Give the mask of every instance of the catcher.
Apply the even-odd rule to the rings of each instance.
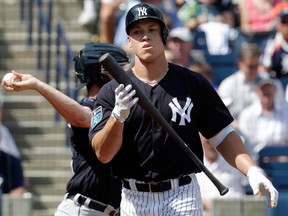
[[[95,43],[91,42],[86,44],[77,56],[74,57],[75,65],[75,72],[79,82],[75,88],[78,90],[86,86],[87,90],[87,97],[83,98],[79,103],[47,84],[41,81],[29,74],[23,74],[12,72],[22,81],[14,82],[8,86],[2,80],[2,87],[7,91],[11,91],[20,92],[26,90],[35,90],[48,100],[51,105],[68,121],[67,134],[72,151],[72,165],[73,175],[67,184],[66,193],[63,200],[59,205],[54,216],[74,215],[83,216],[93,216],[118,215],[118,209],[120,202],[121,182],[113,178],[111,173],[109,164],[102,164],[97,158],[88,140],[88,133],[90,125],[92,109],[98,92],[102,86],[111,79],[103,70],[99,62],[99,58],[104,54],[108,52],[112,55],[119,64],[124,66],[129,63],[129,58],[123,50],[115,45],[103,43]]]

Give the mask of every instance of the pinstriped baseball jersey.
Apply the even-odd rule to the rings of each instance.
[[[167,121],[194,153],[203,161],[203,151],[199,136],[200,131],[207,139],[216,134],[233,121],[231,115],[214,89],[207,80],[200,75],[185,68],[169,63],[169,69],[166,75],[158,84],[153,87],[137,79],[131,70],[127,71],[129,75],[135,83],[151,101]],[[129,117],[124,123],[123,142],[121,148],[112,161],[113,173],[120,178],[132,178],[141,181],[160,181],[175,178],[185,174],[200,172],[200,170],[166,132],[138,105],[132,107]],[[101,117],[90,130],[89,135],[91,140],[95,133],[103,128],[111,114],[115,103],[115,99],[114,90],[119,84],[114,80],[103,86],[97,97],[94,109],[101,109]],[[175,85],[175,83],[181,83],[181,85]]]

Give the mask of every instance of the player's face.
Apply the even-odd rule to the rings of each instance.
[[[147,61],[156,60],[157,56],[164,52],[164,47],[163,42],[161,36],[161,28],[159,23],[153,19],[144,19],[136,22],[131,26],[129,33],[128,40],[129,44],[136,56],[142,60]]]

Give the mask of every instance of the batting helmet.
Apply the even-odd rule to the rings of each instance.
[[[133,23],[139,20],[148,18],[157,20],[160,23],[162,32],[161,36],[164,44],[165,45],[167,41],[168,35],[168,28],[164,20],[164,18],[159,8],[151,4],[145,3],[141,3],[132,7],[128,12],[126,16],[126,32],[129,36],[129,29]]]
[[[121,66],[129,63],[130,61],[128,56],[125,51],[121,48],[115,45],[107,43],[102,43],[90,42],[85,44],[84,49],[82,49],[78,55],[74,57],[75,65],[75,72],[79,82],[76,86],[76,91],[82,88],[88,84],[92,82],[101,87],[105,84],[110,80],[107,74],[104,70],[99,61],[102,55],[106,53],[110,53],[110,54]]]

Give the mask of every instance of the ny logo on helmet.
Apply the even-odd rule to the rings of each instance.
[[[143,16],[147,16],[148,15],[147,12],[147,8],[143,7],[138,7],[140,8],[137,8],[139,16],[139,17]]]

